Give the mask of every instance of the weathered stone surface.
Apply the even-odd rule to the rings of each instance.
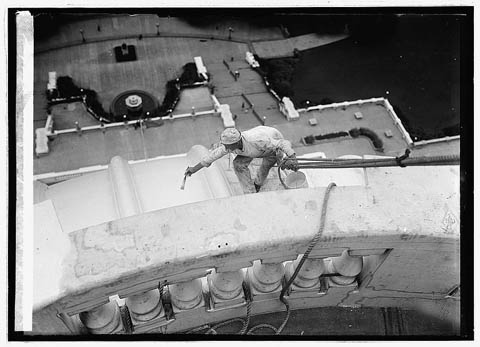
[[[293,190],[277,191],[211,200],[154,211],[75,231],[68,235],[71,251],[63,257],[60,269],[54,272],[58,279],[51,281],[58,284],[49,292],[64,310],[83,302],[114,294],[126,288],[156,279],[162,282],[174,277],[176,281],[193,279],[192,274],[233,261],[246,263],[257,259],[290,257],[292,252],[302,254],[319,227],[324,187]],[[408,292],[441,291],[457,282],[459,261],[459,210],[458,167],[435,167],[429,168],[368,169],[368,187],[334,187],[330,194],[323,235],[314,250],[345,249],[394,249],[368,289],[373,286],[377,289],[399,289]]]

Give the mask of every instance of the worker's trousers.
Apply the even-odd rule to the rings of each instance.
[[[238,155],[237,155],[233,161],[234,170],[238,178],[244,192],[245,193],[255,193],[256,191],[254,185],[254,183],[260,186],[262,185],[267,177],[270,170],[279,160],[279,157],[281,161],[281,156],[272,156],[264,157],[261,165],[254,180],[251,177],[250,171],[248,167],[251,162],[254,158]]]

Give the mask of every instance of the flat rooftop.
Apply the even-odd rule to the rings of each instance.
[[[408,146],[384,107],[370,104],[302,113],[299,120],[289,122],[279,110],[277,101],[268,91],[260,75],[249,67],[245,59],[245,52],[251,49],[250,39],[257,42],[282,39],[280,30],[272,28],[255,29],[236,22],[232,40],[228,40],[228,23],[217,26],[193,27],[187,22],[174,18],[160,18],[154,15],[142,15],[133,17],[111,16],[97,19],[79,20],[63,26],[57,36],[36,41],[34,59],[34,128],[44,127],[47,118],[45,93],[49,71],[56,71],[58,76],[69,75],[79,87],[97,90],[104,109],[108,110],[111,102],[116,95],[127,90],[140,89],[149,92],[162,102],[167,80],[174,78],[185,64],[193,61],[193,56],[201,56],[212,78],[216,96],[221,103],[229,104],[239,130],[245,130],[261,124],[243,98],[242,93],[253,103],[258,114],[266,117],[266,125],[276,127],[291,141],[297,153],[323,152],[329,158],[348,154],[396,156],[402,154]],[[91,166],[108,164],[112,157],[119,155],[128,160],[140,160],[159,156],[186,153],[196,143],[208,148],[218,140],[223,127],[221,117],[206,115],[193,118],[166,120],[161,126],[159,122],[147,122],[147,129],[121,127],[85,132],[80,136],[76,133],[59,135],[49,143],[50,154],[34,159],[34,174],[68,171]],[[76,120],[81,127],[99,124],[86,111],[82,103],[59,104],[52,109],[55,130],[74,128]],[[306,145],[301,141],[302,137],[349,130],[355,127],[365,127],[377,132],[384,144],[384,153],[378,153],[367,138],[361,137],[355,139],[348,137],[319,141],[312,145]],[[214,108],[208,89],[200,87],[183,91],[174,114],[187,113],[194,107],[197,111]],[[113,47],[124,42],[137,46],[138,62],[116,63],[112,55]],[[459,154],[459,140],[414,149],[411,156],[439,153],[446,154]],[[235,70],[240,71],[240,78],[236,82],[225,65],[224,60]],[[79,29],[83,29],[88,40],[82,44]],[[354,112],[362,112],[363,119],[355,120]],[[160,35],[156,35],[156,23],[160,24]],[[309,124],[310,118],[317,121],[316,127]],[[392,138],[384,135],[386,130],[392,131]]]

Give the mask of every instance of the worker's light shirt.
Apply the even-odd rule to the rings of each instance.
[[[241,133],[242,136],[243,150],[237,149],[231,151],[227,150],[223,144],[220,144],[201,160],[201,164],[205,167],[209,167],[212,163],[230,152],[238,155],[255,158],[275,156],[279,150],[289,156],[295,154],[289,141],[284,139],[281,133],[275,128],[263,126],[259,126]]]

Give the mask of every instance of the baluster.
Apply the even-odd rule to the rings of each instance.
[[[238,304],[244,301],[244,296],[242,284],[243,282],[243,271],[241,270],[224,272],[218,273],[214,270],[211,274],[207,276],[207,280],[210,291],[213,304],[215,308],[229,306]]]
[[[349,285],[355,282],[356,276],[361,272],[363,265],[363,257],[358,257],[350,256],[348,250],[344,250],[341,256],[337,257],[333,257],[327,267],[328,271],[332,273],[337,273],[341,276],[334,276],[330,277],[331,282],[340,285]]]
[[[249,281],[251,285],[251,290],[254,297],[256,296],[260,299],[265,297],[265,294],[274,293],[281,291],[281,287],[282,279],[285,273],[285,269],[282,263],[266,263],[262,260],[263,261],[255,261],[253,266],[247,270],[247,274]]]
[[[194,279],[196,280],[182,282],[173,284],[169,286],[169,291],[171,296],[172,306],[174,312],[178,312],[182,310],[189,310],[203,305],[204,303],[202,289],[202,284],[201,279]]]
[[[121,320],[120,309],[116,301],[112,301],[86,312],[81,312],[79,315],[80,319],[87,329],[91,334],[109,334],[118,333],[123,330],[123,325]]]
[[[325,268],[323,259],[311,259],[307,258],[303,264],[292,285],[301,288],[309,289],[318,287],[320,282],[319,277],[324,272]],[[286,276],[287,282],[291,278],[299,263],[303,255],[299,255],[297,259],[293,262],[289,262],[286,266]]]
[[[158,289],[154,289],[143,293],[132,295],[126,298],[126,304],[129,308],[132,320],[134,324],[146,322],[161,316],[163,312],[163,308],[159,290]]]

